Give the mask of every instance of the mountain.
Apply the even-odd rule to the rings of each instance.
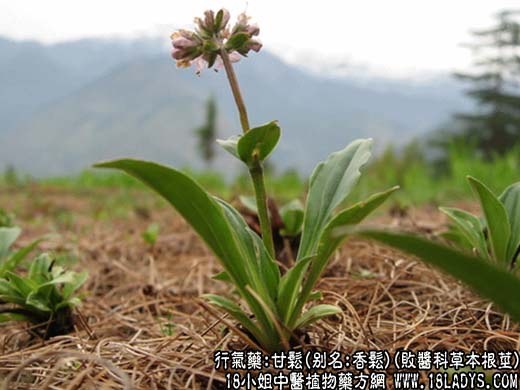
[[[239,122],[223,70],[217,73],[210,70],[196,78],[192,69],[176,69],[166,49],[166,43],[158,39],[122,40],[84,40],[45,46],[36,42],[18,42],[0,39],[0,81],[4,87],[0,92],[0,167],[11,164],[24,171],[39,175],[54,175],[76,172],[101,159],[128,156],[152,159],[179,166],[202,167],[196,153],[194,129],[203,122],[205,101],[210,94],[214,95],[218,103],[220,138],[239,133]],[[336,78],[333,74],[310,72],[298,66],[287,64],[265,50],[238,63],[237,72],[248,107],[252,126],[277,119],[284,130],[278,151],[272,157],[278,169],[293,167],[307,173],[317,162],[357,137],[373,137],[379,147],[389,142],[400,144],[434,129],[467,104],[447,75],[423,83],[374,79]],[[228,171],[237,165],[222,152],[215,165]]]

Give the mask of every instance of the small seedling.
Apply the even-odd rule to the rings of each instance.
[[[228,203],[209,194],[187,175],[179,171],[151,162],[128,159],[99,163],[96,167],[120,169],[139,179],[163,197],[181,214],[212,250],[224,269],[216,278],[231,284],[242,299],[240,303],[214,294],[204,295],[211,303],[220,307],[241,324],[243,336],[267,351],[289,349],[296,340],[298,331],[312,323],[325,317],[341,313],[341,308],[328,304],[317,304],[305,310],[306,304],[320,298],[320,292],[313,291],[330,258],[345,237],[331,236],[337,226],[357,224],[384,202],[397,188],[376,194],[364,201],[339,210],[361,175],[360,171],[370,158],[372,141],[368,139],[356,140],[318,164],[310,179],[310,186],[301,221],[301,240],[294,265],[282,277],[276,260],[264,178],[264,162],[276,147],[281,135],[281,130],[276,120],[253,128],[250,126],[247,111],[232,64],[251,51],[259,51],[262,46],[256,38],[260,30],[245,14],[241,14],[234,26],[228,27],[230,16],[226,9],[216,12],[206,11],[203,18],[195,18],[196,31],[180,30],[172,35],[173,56],[180,68],[195,65],[198,73],[205,68],[224,67],[238,111],[243,134],[218,142],[223,148],[247,167],[253,184],[260,228],[260,236],[248,227],[240,213]],[[286,209],[287,218],[291,218],[290,233],[298,232],[302,215],[294,204]]]
[[[67,333],[73,329],[73,323],[72,308],[80,304],[80,299],[73,294],[87,279],[87,272],[78,273],[67,271],[62,267],[55,264],[55,259],[49,254],[43,253],[36,257],[30,264],[28,270],[22,272],[20,265],[23,260],[33,251],[41,240],[34,241],[33,243],[14,252],[10,252],[10,248],[20,234],[20,228],[0,228],[0,322],[15,321],[26,321],[35,325],[34,331],[42,337],[47,338],[57,335]]]
[[[160,228],[159,224],[155,223],[151,223],[147,228],[142,234],[142,236],[143,240],[151,246],[154,246],[158,238],[159,232],[160,232]]]
[[[158,317],[157,319],[160,327],[161,335],[169,337],[173,336],[175,329],[175,325],[173,321],[173,317],[171,313],[170,313],[165,317]]]

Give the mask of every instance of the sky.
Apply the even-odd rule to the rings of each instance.
[[[493,13],[505,8],[519,8],[519,0],[377,0],[319,0],[284,1],[280,0],[186,0],[148,0],[144,1],[120,0],[0,0],[0,35],[18,39],[35,39],[49,43],[87,37],[131,37],[162,34],[166,37],[177,27],[190,27],[194,16],[201,15],[205,9],[229,8],[233,17],[246,10],[261,27],[260,37],[265,47],[289,61],[313,68],[329,67],[348,70],[350,66],[362,67],[375,74],[400,77],[415,74],[449,72],[469,66],[471,57],[467,49],[462,48],[459,44],[471,41],[469,30],[490,26]]]

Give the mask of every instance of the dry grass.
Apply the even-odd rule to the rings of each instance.
[[[212,358],[216,349],[244,349],[248,346],[229,329],[234,327],[233,322],[217,310],[209,307],[197,297],[204,293],[229,293],[227,286],[211,279],[220,266],[186,224],[167,208],[150,212],[149,219],[159,222],[161,230],[160,238],[153,249],[146,245],[140,235],[149,222],[146,212],[128,209],[128,216],[107,220],[96,220],[91,216],[97,195],[64,193],[34,188],[32,194],[10,193],[0,195],[0,205],[15,209],[22,217],[19,221],[25,228],[22,242],[27,242],[36,236],[57,229],[62,233],[61,238],[46,244],[48,249],[69,248],[80,255],[79,267],[89,269],[90,278],[84,289],[84,303],[80,310],[75,333],[45,341],[32,339],[20,324],[0,325],[0,384],[4,379],[4,388],[15,389],[202,389],[223,388],[224,373],[213,370]],[[351,240],[332,260],[319,287],[324,293],[324,301],[344,308],[344,314],[308,328],[309,344],[304,348],[319,348],[350,353],[356,350],[385,349],[391,352],[399,348],[426,349],[491,350],[520,349],[520,329],[492,306],[447,277],[412,259],[365,241]],[[379,218],[384,222],[430,233],[442,227],[443,219],[434,209],[422,209],[397,217],[387,215]],[[74,212],[74,222],[65,228],[56,225],[51,210],[57,206]]]

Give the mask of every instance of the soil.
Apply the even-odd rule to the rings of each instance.
[[[61,234],[42,243],[41,250],[71,251],[79,260],[70,267],[89,270],[89,280],[82,289],[83,305],[75,311],[76,323],[74,332],[46,340],[35,338],[22,323],[0,324],[0,382],[11,389],[225,389],[225,372],[214,370],[213,357],[215,350],[251,348],[235,335],[236,324],[222,312],[199,298],[203,293],[232,294],[228,286],[210,277],[222,270],[217,261],[184,221],[170,209],[147,194],[128,191],[122,195],[132,197],[132,204],[122,206],[115,216],[113,210],[99,210],[108,198],[118,195],[109,190],[77,191],[37,186],[20,190],[1,191],[0,206],[15,212],[18,224],[25,229],[19,244],[27,244],[36,237],[52,232]],[[472,351],[519,349],[520,329],[492,305],[466,289],[457,282],[414,259],[367,241],[351,238],[331,260],[318,287],[323,293],[323,302],[338,305],[344,310],[343,314],[319,322],[305,330],[304,348],[351,353],[358,350],[386,350],[391,353],[399,349]],[[435,207],[426,206],[419,209],[389,211],[372,219],[368,223],[382,223],[431,235],[444,229],[445,220]],[[161,232],[155,245],[146,244],[141,235],[151,221],[159,223]],[[475,207],[471,204],[462,204],[467,210]]]

